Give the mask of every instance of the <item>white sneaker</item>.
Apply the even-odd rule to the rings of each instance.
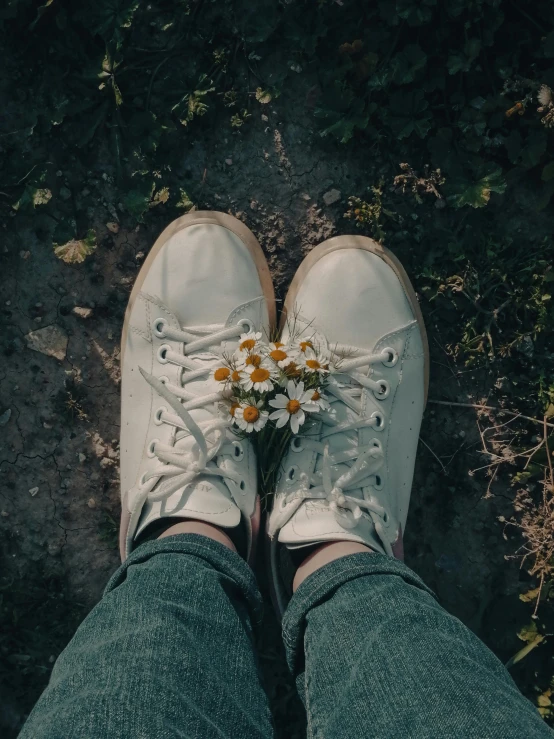
[[[218,410],[223,385],[214,379],[214,368],[221,365],[221,356],[233,352],[241,334],[255,331],[270,332],[276,319],[273,286],[263,251],[251,231],[231,215],[208,211],[190,213],[169,225],[154,244],[136,280],[126,312],[122,337],[121,481],[122,503],[120,546],[122,560],[128,556],[137,537],[152,523],[163,518],[195,519],[232,529],[244,521],[249,556],[259,524],[256,459],[250,441],[237,439]]]
[[[332,374],[326,391],[331,410],[314,413],[292,440],[283,465],[268,526],[272,588],[278,610],[283,613],[288,593],[282,569],[292,550],[336,540],[361,542],[378,552],[403,558],[402,538],[408,510],[420,425],[428,387],[428,347],[422,315],[407,275],[393,254],[368,237],[344,236],[329,239],[313,249],[297,270],[285,302],[284,342],[294,328],[294,334],[326,348],[338,362],[340,374]]]

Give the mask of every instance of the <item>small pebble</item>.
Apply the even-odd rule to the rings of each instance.
[[[39,487],[34,487],[28,490],[32,497],[35,497],[39,491]]]
[[[0,513],[1,516],[4,517],[9,517],[10,513],[5,510],[2,510]]]
[[[333,204],[341,199],[341,192],[336,189],[331,189],[323,195],[323,199],[325,204],[329,206]]]
[[[72,313],[80,318],[87,319],[91,317],[93,312],[91,308],[85,307],[76,306],[72,309]]]
[[[234,163],[233,162],[232,158],[227,158],[226,160],[225,158],[225,163],[229,166],[230,166]]]
[[[86,455],[82,453],[79,453],[78,456],[79,462],[83,462],[86,461]]]
[[[92,509],[96,508],[96,503],[95,499],[91,497],[88,501],[87,504],[90,509]]]

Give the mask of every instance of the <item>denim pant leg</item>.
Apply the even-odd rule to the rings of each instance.
[[[483,643],[457,619],[442,609],[424,583],[403,563],[379,554],[361,553],[335,560],[309,576],[294,594],[284,618],[283,629],[288,661],[306,706],[308,718],[308,736],[320,739],[357,738],[390,739],[536,739],[554,736],[531,703],[521,695],[505,668]]]
[[[268,703],[260,683],[252,642],[252,624],[260,620],[262,604],[252,571],[238,555],[219,543],[202,536],[187,534],[150,542],[138,547],[110,580],[101,601],[85,619],[55,665],[51,679],[20,734],[21,739],[124,739],[272,737],[273,733]]]

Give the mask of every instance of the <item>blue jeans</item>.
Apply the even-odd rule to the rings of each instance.
[[[49,684],[26,722],[19,739],[91,739],[232,738],[272,737],[273,729],[267,700],[260,683],[252,635],[260,623],[262,603],[252,571],[238,555],[218,543],[197,535],[179,535],[141,545],[111,578],[101,602],[90,613],[56,663]],[[444,611],[421,580],[402,563],[379,554],[361,553],[333,561],[307,578],[292,597],[282,625],[288,662],[306,707],[309,737],[335,739],[384,738],[536,739],[554,736],[532,705],[520,693],[501,663],[461,622]]]

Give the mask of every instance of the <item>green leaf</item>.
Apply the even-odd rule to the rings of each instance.
[[[526,140],[520,155],[521,164],[527,169],[529,169],[537,165],[545,152],[547,144],[547,135],[546,131],[538,131],[530,134]]]
[[[391,113],[390,122],[391,128],[394,134],[400,139],[409,137],[412,133],[417,133],[422,139],[426,136],[432,125],[432,118],[431,113],[427,110],[428,104],[421,89],[405,93],[403,92],[397,92],[392,95],[390,99],[390,109]]]
[[[152,194],[154,190],[154,184],[144,183],[144,187],[141,189],[136,189],[128,191],[122,198],[122,203],[126,210],[135,218],[139,220],[148,209],[150,204]]]
[[[542,171],[541,178],[543,181],[548,182],[554,178],[554,160],[545,165]]]
[[[497,169],[474,183],[458,183],[453,185],[454,191],[447,199],[454,207],[458,208],[468,205],[474,208],[484,207],[489,201],[492,192],[503,193],[506,188],[506,183],[503,177],[501,169]]]
[[[54,251],[55,255],[67,264],[73,264],[82,263],[88,255],[94,252],[96,248],[96,238],[94,230],[89,230],[85,239],[79,240],[73,239],[62,245],[54,244]]]
[[[393,80],[398,84],[406,84],[413,81],[418,71],[424,68],[428,58],[419,45],[415,44],[408,44],[404,50],[395,56],[392,63],[393,70]]]
[[[185,210],[187,212],[193,208],[194,204],[188,195],[186,191],[180,188],[180,196],[179,200],[176,204],[177,208]]]

